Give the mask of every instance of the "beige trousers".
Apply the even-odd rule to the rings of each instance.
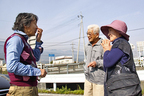
[[[26,87],[20,86],[10,86],[9,91],[7,95],[8,96],[38,96],[38,89],[35,85],[35,87],[30,86]]]
[[[85,80],[84,89],[84,96],[104,96],[104,86],[102,85],[95,84],[90,82],[87,80]]]

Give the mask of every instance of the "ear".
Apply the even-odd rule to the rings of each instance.
[[[24,25],[24,32],[27,32],[28,28],[28,27]]]
[[[97,39],[99,37],[99,33],[98,33],[95,34]]]
[[[119,32],[119,36],[121,37],[122,36]]]
[[[23,25],[25,29],[26,27],[27,29],[27,26]]]
[[[97,36],[99,36],[99,33],[96,33]]]

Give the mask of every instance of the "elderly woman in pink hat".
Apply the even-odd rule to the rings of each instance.
[[[112,24],[106,25],[101,27],[101,30],[103,33],[108,39],[103,40],[101,44],[103,46],[104,52],[104,58],[103,56],[104,62],[104,66],[106,74],[105,79],[105,96],[141,96],[142,93],[141,92],[140,81],[137,74],[134,61],[133,59],[133,55],[130,44],[129,43],[129,35],[126,34],[127,30],[127,26],[125,22],[118,20],[116,20],[111,23]],[[110,42],[112,42],[112,46],[111,44]]]

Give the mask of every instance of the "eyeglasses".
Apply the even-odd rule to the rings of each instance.
[[[88,33],[89,32],[85,33],[90,36],[93,35],[99,35],[99,33],[94,33],[94,34],[90,32]]]
[[[93,34],[89,33],[85,33],[90,36]]]

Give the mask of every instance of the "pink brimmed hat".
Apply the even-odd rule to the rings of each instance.
[[[128,41],[129,41],[129,35],[126,34],[127,30],[127,26],[125,22],[118,20],[114,20],[111,24],[107,25],[101,27],[101,30],[105,36],[109,39],[110,39],[108,35],[109,31],[108,32],[108,28],[110,28],[110,27],[116,30]]]

